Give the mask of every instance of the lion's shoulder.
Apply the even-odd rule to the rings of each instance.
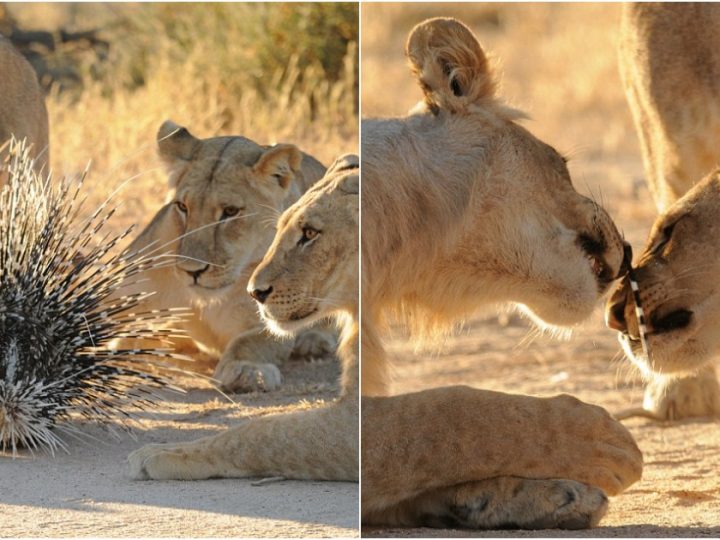
[[[34,70],[27,60],[20,54],[8,40],[0,36],[0,91],[0,146],[13,135],[18,139],[26,138],[33,147],[33,154],[36,158],[44,152],[42,163],[47,162],[48,128],[48,120],[43,93],[41,89]]]

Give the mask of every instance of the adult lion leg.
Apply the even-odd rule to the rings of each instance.
[[[420,526],[445,528],[449,527],[479,529],[513,528],[518,529],[544,529],[549,528],[578,529],[594,527],[605,514],[608,506],[608,499],[600,489],[570,480],[553,479],[549,480],[540,480],[511,477],[500,477],[432,490],[387,509],[371,513],[364,517],[364,524],[406,527]]]
[[[626,95],[638,134],[649,187],[659,211],[663,212],[717,165],[717,133],[719,126],[713,114],[707,114],[707,103],[714,103],[716,96],[715,86],[705,84],[714,78],[705,72],[698,84],[689,83],[681,101],[664,95],[664,90],[669,90],[673,78],[694,77],[693,62],[700,61],[691,53],[686,54],[679,46],[683,38],[681,32],[667,32],[674,26],[673,15],[658,13],[666,8],[636,3],[624,5],[619,46],[619,64]],[[657,39],[662,39],[662,46]]]
[[[226,391],[233,392],[272,391],[280,387],[283,378],[277,366],[287,360],[293,348],[293,340],[282,340],[272,336],[261,329],[254,329],[242,333],[232,340],[223,353],[216,367],[213,377],[218,381],[221,388]]]
[[[617,494],[639,479],[642,471],[642,456],[630,433],[602,408],[582,403],[573,397],[564,395],[551,398],[537,398],[459,387],[450,387],[391,397],[363,398],[362,413],[363,515],[370,515],[432,490],[474,481],[503,476],[515,476],[529,478],[565,478],[598,487],[611,495]]]
[[[222,477],[280,476],[291,479],[304,479],[354,481],[358,480],[358,411],[357,396],[348,395],[328,406],[286,414],[266,416],[254,419],[217,435],[204,438],[189,443],[148,445],[129,455],[130,472],[134,479],[172,479],[195,480]]]

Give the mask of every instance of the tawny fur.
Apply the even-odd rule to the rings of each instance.
[[[30,149],[30,157],[35,160],[35,167],[39,170],[49,164],[48,133],[48,118],[43,93],[39,85],[36,74],[32,67],[7,39],[0,36],[0,103],[0,187],[7,181],[5,162],[7,148],[2,148],[12,135],[18,140],[26,139]]]
[[[620,69],[627,97],[639,136],[647,180],[660,214],[670,210],[673,204],[720,163],[720,37],[717,32],[720,21],[720,9],[716,4],[628,3],[623,8],[619,56]],[[720,390],[713,366],[705,366],[699,374],[690,373],[697,368],[695,360],[675,357],[675,363],[684,363],[682,376],[668,374],[668,367],[660,368],[660,376],[645,370],[648,381],[643,408],[635,412],[665,420],[720,414]],[[672,280],[661,286],[665,292],[674,295],[680,291]],[[670,356],[669,351],[652,351],[660,358]],[[698,280],[696,275],[695,283],[702,289],[707,280]],[[707,246],[698,248],[707,257]],[[658,224],[665,219],[661,214]],[[688,272],[690,263],[685,261]],[[655,286],[653,281],[645,283]]]
[[[358,263],[359,190],[358,159],[354,156],[345,156],[329,168],[327,175],[281,216],[276,237],[248,283],[248,290],[274,288],[262,306],[263,316],[277,332],[294,332],[320,318],[334,317],[342,327],[341,340],[338,350],[342,365],[342,395],[331,404],[304,411],[253,419],[222,434],[183,444],[149,445],[129,455],[131,473],[135,478],[172,479],[200,479],[218,477],[281,476],[286,478],[328,480],[358,480]],[[299,241],[308,223],[322,232],[311,244],[301,245]],[[311,306],[311,315],[301,316]]]
[[[621,332],[620,340],[628,357],[637,364],[649,381],[642,410],[624,411],[621,416],[643,415],[662,420],[668,420],[720,414],[720,391],[712,361],[720,349],[720,336],[717,331],[720,320],[720,297],[716,285],[720,270],[720,258],[712,255],[716,250],[720,253],[720,225],[716,219],[720,208],[720,170],[709,175],[658,217],[652,228],[646,247],[637,260],[635,274],[639,287],[640,301],[645,312],[650,359],[645,355],[638,341],[638,325],[627,281],[621,282],[608,302],[606,316],[610,326]],[[691,313],[686,325],[666,331],[662,331],[664,318],[682,311]]]
[[[717,29],[720,24],[720,7],[711,3],[629,3],[624,6],[621,27],[619,58],[620,69],[628,100],[640,140],[644,163],[650,189],[660,212],[664,211],[719,164],[720,124],[720,38]]]
[[[184,128],[168,121],[158,131],[158,148],[169,174],[169,202],[159,210],[150,223],[128,248],[128,252],[166,252],[176,257],[176,264],[146,274],[150,282],[139,285],[156,291],[150,303],[159,307],[192,307],[194,315],[185,326],[191,340],[177,341],[176,348],[191,353],[195,347],[214,358],[220,358],[213,376],[226,391],[273,390],[279,386],[282,378],[277,366],[293,352],[293,340],[280,340],[268,334],[258,316],[256,305],[244,291],[249,277],[271,242],[277,216],[324,174],[325,168],[315,159],[302,153],[294,145],[261,146],[243,136],[197,139]],[[334,335],[321,331],[311,331],[303,336],[303,355],[316,356],[331,353],[334,347]],[[223,216],[226,208],[237,210],[235,215]]]
[[[421,339],[446,330],[482,305],[503,302],[517,303],[536,319],[559,325],[572,325],[589,315],[609,281],[620,273],[624,263],[623,242],[608,215],[598,205],[574,191],[563,157],[514,121],[521,116],[494,97],[494,82],[480,45],[466,27],[454,19],[432,19],[417,26],[408,38],[407,55],[425,93],[425,107],[405,118],[363,121],[362,350],[362,506],[364,523],[423,524],[422,517],[405,511],[419,497],[447,518],[449,501],[465,493],[459,484],[500,476],[570,479],[598,487],[615,495],[640,478],[643,458],[629,433],[603,410],[566,396],[548,399],[508,395],[462,387],[446,388],[393,397],[379,397],[388,392],[387,358],[380,339],[388,315],[402,318]],[[550,480],[518,485],[529,490],[537,512],[547,512],[546,492],[565,480]],[[506,515],[507,525],[531,526],[533,511]],[[510,491],[491,491],[500,507],[518,509]],[[477,527],[498,525],[491,515],[480,515],[469,525]],[[577,519],[587,526],[605,510],[596,498],[595,515]],[[598,248],[592,258],[584,247],[583,238]],[[562,525],[557,515],[542,522]]]

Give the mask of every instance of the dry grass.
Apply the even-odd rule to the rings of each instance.
[[[50,119],[52,166],[56,174],[73,174],[93,162],[88,183],[91,204],[101,202],[118,184],[137,176],[120,195],[123,205],[114,226],[146,223],[165,198],[166,182],[155,152],[155,134],[160,124],[168,118],[188,127],[198,137],[239,133],[263,144],[290,142],[328,164],[340,153],[357,151],[357,122],[355,92],[357,77],[357,46],[352,42],[333,58],[316,58],[310,53],[338,47],[347,40],[304,27],[310,14],[318,27],[326,23],[321,18],[334,16],[306,5],[192,4],[61,4],[24,4],[10,6],[23,28],[101,28],[99,36],[111,42],[107,60],[101,62],[93,55],[85,54],[80,61],[82,88],[64,92],[52,91],[47,100]],[[352,29],[337,24],[331,28],[352,35]]]

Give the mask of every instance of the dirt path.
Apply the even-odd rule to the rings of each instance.
[[[282,369],[287,379],[284,389],[274,394],[234,395],[235,405],[196,380],[184,379],[188,394],[167,394],[167,398],[135,431],[137,442],[125,434],[115,440],[104,430],[95,426],[79,426],[89,436],[98,440],[69,441],[70,454],[32,457],[24,454],[13,460],[9,455],[0,455],[0,537],[27,536],[75,537],[79,536],[146,537],[171,536],[211,537],[226,536],[261,537],[340,537],[357,536],[358,510],[358,483],[285,481],[256,486],[249,480],[212,480],[196,482],[132,481],[127,474],[126,458],[129,452],[146,443],[184,441],[215,433],[247,417],[308,407],[323,399],[331,399],[336,391],[337,363],[332,360],[306,364],[290,364]]]

